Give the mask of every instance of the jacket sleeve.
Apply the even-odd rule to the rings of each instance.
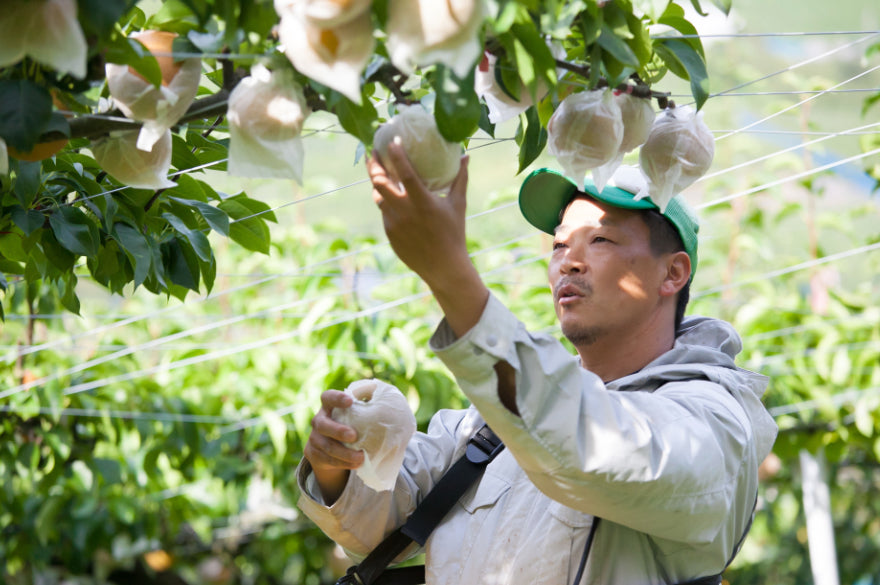
[[[300,494],[297,506],[333,540],[339,544],[355,559],[362,559],[391,532],[404,523],[416,506],[463,451],[468,437],[476,430],[480,415],[472,409],[467,411],[440,410],[431,420],[427,433],[417,432],[410,441],[394,490],[377,492],[365,485],[355,473],[351,474],[343,492],[332,506],[325,506],[307,460],[303,459],[297,469],[296,475]]]
[[[432,347],[455,375],[464,393],[505,444],[538,489],[562,504],[654,536],[692,543],[713,541],[733,505],[741,473],[749,473],[743,463],[749,456],[750,431],[744,410],[721,386],[703,379],[666,383],[654,392],[609,391],[599,377],[579,366],[579,361],[556,340],[548,336],[533,336],[493,295],[476,327],[457,340],[444,321],[431,340]],[[499,402],[494,363],[506,360],[516,371],[516,401],[520,416],[513,414]]]

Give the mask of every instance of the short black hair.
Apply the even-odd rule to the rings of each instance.
[[[650,209],[642,211],[640,215],[649,229],[650,239],[650,249],[655,256],[683,251],[686,251],[681,236],[671,222],[657,210]],[[685,286],[679,291],[677,301],[674,324],[675,332],[679,330],[682,321],[689,301],[691,279],[689,279]]]

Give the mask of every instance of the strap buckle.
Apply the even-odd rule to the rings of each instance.
[[[359,574],[357,572],[358,565],[353,565],[347,569],[347,573],[343,576],[338,579],[335,585],[365,585]]]
[[[491,430],[487,425],[484,425],[468,442],[465,454],[468,460],[473,463],[478,465],[487,463],[493,459],[500,451],[504,449],[504,444]]]

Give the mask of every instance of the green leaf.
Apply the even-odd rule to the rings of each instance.
[[[192,148],[183,137],[173,133],[172,138],[172,165],[179,170],[186,170],[198,167],[202,164],[199,158],[193,153]],[[183,177],[189,175],[181,175]]]
[[[632,37],[627,43],[634,53],[641,64],[646,64],[650,62],[652,57],[653,45],[649,32],[645,25],[644,21],[632,13],[627,13],[627,24]]]
[[[162,249],[165,272],[170,282],[186,289],[198,292],[200,276],[199,263],[196,255],[186,240],[176,237],[163,244]]]
[[[128,258],[132,265],[134,272],[134,284],[135,288],[141,285],[150,273],[153,255],[151,247],[144,235],[132,227],[124,223],[117,223],[114,227],[114,237],[122,250]]]
[[[600,35],[598,41],[599,45],[621,63],[635,68],[640,65],[638,57],[624,40],[618,36],[614,32],[607,23],[603,23]]]
[[[59,281],[58,286],[60,294],[60,300],[63,306],[69,311],[74,314],[80,315],[80,302],[76,292],[77,277],[72,271],[66,274],[66,278]]]
[[[168,26],[163,27],[159,26],[177,23],[181,21],[187,21],[195,24],[198,13],[190,3],[179,0],[166,0],[155,14],[149,18],[146,26],[149,28],[157,27],[170,30]]]
[[[286,454],[287,450],[287,427],[282,417],[274,411],[267,411],[262,414],[261,417],[266,425],[267,430],[274,449],[276,461],[281,462]]]
[[[858,431],[864,436],[869,438],[873,436],[874,432],[874,417],[868,400],[863,399],[857,401],[854,406],[854,413],[855,425]]]
[[[664,39],[654,46],[656,51],[662,47],[669,52],[658,51],[664,61],[675,74],[685,79],[689,79],[692,93],[696,102],[696,106],[698,110],[702,107],[709,96],[709,81],[705,62],[698,52],[689,44],[682,40]],[[687,72],[683,75],[673,67],[673,62],[677,62]]]
[[[19,161],[17,165],[18,169],[16,175],[16,180],[13,187],[13,192],[18,200],[22,207],[29,208],[32,204],[40,190],[42,183],[42,165],[40,161],[35,162]]]
[[[701,16],[705,17],[709,15],[705,12],[703,10],[700,3],[700,0],[691,0],[691,4],[696,12]]]
[[[97,253],[100,236],[97,227],[94,222],[79,209],[68,205],[58,206],[55,211],[49,215],[49,223],[59,243],[72,253],[85,256],[91,256]]]
[[[18,234],[10,231],[6,233],[0,233],[0,260],[7,260],[22,263],[28,261],[28,253],[24,249],[22,243],[22,237]],[[16,273],[11,267],[5,267],[1,269],[8,272]]]
[[[481,129],[492,138],[495,138],[494,131],[495,133],[495,126],[489,119],[489,110],[487,104],[481,104],[481,114],[479,122],[479,128]]]
[[[100,478],[101,482],[106,486],[117,484],[122,482],[122,471],[120,462],[112,459],[104,458],[94,458],[89,466],[93,472],[96,478]]]
[[[46,497],[34,519],[34,528],[38,541],[44,546],[56,537],[58,532],[58,517],[63,509],[65,503],[65,499],[58,495]]]
[[[125,277],[127,272],[130,277],[131,270],[125,271],[125,257],[118,245],[115,241],[111,239],[101,248],[96,256],[88,259],[87,265],[94,279],[101,284],[114,292],[121,292],[122,287],[117,285],[121,278],[123,287],[130,278]]]
[[[233,240],[247,249],[264,253],[269,253],[270,233],[265,223],[267,219],[274,221],[274,214],[261,212],[260,207],[269,208],[264,204],[241,195],[226,199],[217,206],[227,213],[235,221],[230,224],[229,236]]]
[[[216,261],[213,255],[212,255],[209,261],[200,262],[200,268],[203,281],[207,292],[212,290],[216,277],[217,265]]]
[[[539,83],[542,81],[551,87],[556,84],[556,64],[555,59],[546,42],[530,19],[525,23],[520,21],[511,27],[511,31],[519,42],[516,47],[524,49],[524,54],[517,49],[516,56],[516,63],[520,78],[529,89],[534,99]],[[529,72],[528,76],[524,75],[525,70]]]
[[[517,174],[521,173],[524,170],[538,157],[545,147],[547,140],[547,131],[541,126],[536,108],[533,105],[520,115],[520,123],[516,135],[516,141],[520,148],[519,153],[519,166]]]
[[[105,37],[113,28],[115,24],[125,13],[131,2],[127,0],[78,0],[77,4],[78,12],[78,20],[87,36],[91,34],[101,38]]]
[[[437,94],[434,114],[439,132],[449,142],[462,142],[474,134],[479,127],[479,123],[482,110],[479,99],[474,90],[474,73],[472,69],[466,78],[460,78],[450,69],[442,65],[438,65],[435,75],[432,79],[432,84]]]
[[[378,114],[372,103],[366,98],[360,106],[338,93],[333,92],[328,100],[328,104],[344,129],[365,144],[372,144],[373,136],[378,125]]]
[[[48,91],[43,87],[29,80],[21,79],[17,80],[0,80],[0,138],[4,139],[8,145],[22,152],[29,152],[33,149],[49,122],[52,114],[52,100]]]
[[[50,231],[43,234],[39,244],[47,261],[59,272],[65,272],[72,269],[76,261],[76,256],[65,247],[60,244],[53,232]],[[49,265],[40,265],[40,276],[44,278],[52,274],[51,269]],[[33,251],[29,260],[38,261]]]
[[[178,217],[171,213],[165,213],[161,214],[177,232],[185,237],[192,247],[199,259],[203,261],[210,261],[213,255],[207,238],[204,233],[197,229],[191,229]]]
[[[13,222],[28,236],[35,231],[43,227],[45,220],[45,216],[41,213],[32,209],[25,209],[20,207],[16,207],[11,214]]]
[[[705,60],[705,56],[702,44],[697,31],[693,24],[681,16],[666,14],[660,19],[660,23],[670,27],[689,37],[685,39],[678,39],[676,40],[687,42]]]
[[[202,201],[174,197],[170,197],[169,199],[194,209],[200,214],[211,228],[224,236],[228,236],[230,227],[229,216],[221,209]]]

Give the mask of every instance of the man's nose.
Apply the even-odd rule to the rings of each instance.
[[[585,259],[576,251],[569,247],[565,252],[560,265],[560,271],[565,274],[579,274],[585,272]]]

